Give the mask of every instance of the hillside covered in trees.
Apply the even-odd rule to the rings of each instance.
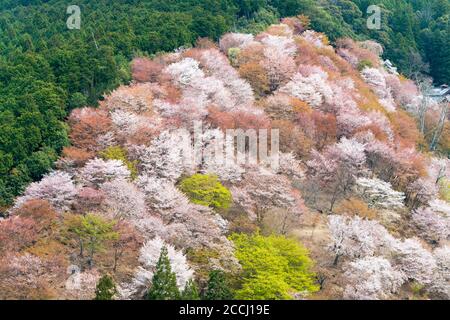
[[[99,99],[119,85],[130,82],[129,60],[137,56],[150,55],[163,51],[170,51],[182,46],[192,46],[199,37],[208,37],[216,41],[224,32],[233,31],[257,34],[273,23],[277,23],[280,17],[302,14],[310,17],[312,29],[326,33],[332,43],[343,36],[358,40],[375,39],[384,46],[384,57],[392,60],[406,76],[415,77],[421,72],[432,76],[437,84],[450,83],[449,15],[450,7],[448,0],[418,0],[414,1],[392,0],[377,1],[383,10],[381,30],[369,30],[366,26],[368,1],[351,0],[201,0],[120,0],[76,1],[81,8],[82,24],[81,30],[69,30],[66,25],[66,8],[72,2],[63,0],[3,0],[0,5],[0,209],[4,211],[30,182],[38,180],[52,168],[63,147],[69,145],[68,129],[64,122],[71,110],[84,105],[96,105]]]
[[[355,41],[349,38],[338,39],[332,47],[326,35],[311,29],[310,18],[300,16],[281,20],[255,35],[247,33],[226,33],[216,42],[203,38],[194,47],[132,59],[131,82],[112,91],[100,101],[98,107],[74,106],[67,121],[70,145],[64,147],[53,171],[27,186],[8,211],[8,217],[0,222],[0,298],[9,299],[315,299],[450,299],[450,249],[449,160],[443,155],[449,150],[448,104],[434,104],[423,97],[414,82],[385,69],[380,58],[383,48],[374,41]],[[270,133],[269,150],[276,150],[276,131],[279,137],[279,166],[272,167],[251,157],[244,162],[223,162],[223,157],[211,157],[222,152],[224,133],[228,129],[256,130]],[[199,149],[194,161],[186,151],[194,143]],[[198,123],[202,124],[201,133],[192,142]]]

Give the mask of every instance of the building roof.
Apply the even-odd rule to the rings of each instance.
[[[433,87],[430,91],[429,96],[434,97],[444,97],[448,95],[450,95],[450,87],[447,86],[447,85],[443,85],[439,87]]]

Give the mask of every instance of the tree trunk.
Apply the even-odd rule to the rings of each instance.
[[[433,136],[432,141],[430,145],[430,150],[433,151],[435,150],[442,134],[445,124],[447,116],[448,109],[449,103],[444,103],[442,107],[440,117],[437,128]]]
[[[333,266],[337,266],[339,258],[340,258],[340,255],[336,255],[335,260],[334,258]]]

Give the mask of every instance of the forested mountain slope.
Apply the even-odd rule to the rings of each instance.
[[[381,30],[368,30],[366,25],[368,1],[258,0],[120,0],[78,1],[82,16],[81,30],[68,30],[66,9],[72,2],[63,0],[4,0],[0,6],[0,207],[7,207],[28,183],[39,178],[50,169],[64,146],[68,144],[67,127],[63,122],[71,109],[87,104],[94,105],[107,92],[130,80],[129,62],[134,56],[172,50],[180,46],[191,45],[200,37],[209,37],[216,40],[226,31],[260,32],[283,16],[309,15],[313,29],[325,32],[332,42],[347,35],[356,39],[375,38],[385,47],[385,57],[390,58],[408,77],[427,70],[426,63],[430,64],[429,72],[439,84],[449,82],[450,49],[448,45],[449,33],[449,0],[417,1],[380,1],[383,11]]]
[[[9,217],[0,222],[0,298],[32,298],[91,299],[108,289],[107,299],[160,299],[197,298],[210,299],[340,299],[448,299],[450,295],[449,276],[449,160],[428,151],[427,131],[436,132],[444,105],[428,105],[425,128],[418,128],[424,101],[413,81],[384,70],[380,58],[381,46],[373,41],[357,42],[344,38],[331,47],[325,35],[309,29],[307,18],[287,18],[258,34],[226,33],[217,44],[204,38],[194,47],[132,60],[132,84],[121,86],[109,94],[95,107],[75,108],[70,114],[68,121],[71,145],[65,147],[54,171],[28,186],[9,211]],[[269,167],[259,162],[235,163],[208,156],[216,152],[224,131],[230,129],[279,129],[279,166]],[[197,121],[202,123],[199,146],[201,158],[194,161],[186,152]],[[441,150],[448,150],[448,130],[438,137]]]

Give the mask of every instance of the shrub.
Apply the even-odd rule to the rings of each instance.
[[[198,204],[215,208],[228,208],[232,200],[231,192],[227,188],[222,185],[216,176],[210,175],[195,174],[181,181],[180,186],[181,191],[187,195],[192,202]]]
[[[450,202],[450,179],[445,178],[439,182],[440,188],[440,194],[442,199],[448,202]]]
[[[372,68],[373,66],[372,62],[368,60],[361,60],[358,64],[357,68],[358,68],[359,71],[361,71],[367,67],[368,68]]]
[[[274,235],[266,237],[259,235],[233,234],[230,238],[234,242],[236,249],[235,253],[242,267],[242,284],[241,289],[237,290],[234,298],[239,299],[267,300],[292,299],[300,295],[304,296],[318,290],[318,286],[315,282],[315,275],[311,270],[313,262],[309,257],[306,249],[294,240],[279,236]]]
[[[114,296],[117,292],[116,286],[113,279],[108,275],[104,275],[99,281],[96,287],[96,292],[95,290],[96,295],[95,300],[113,300]]]

